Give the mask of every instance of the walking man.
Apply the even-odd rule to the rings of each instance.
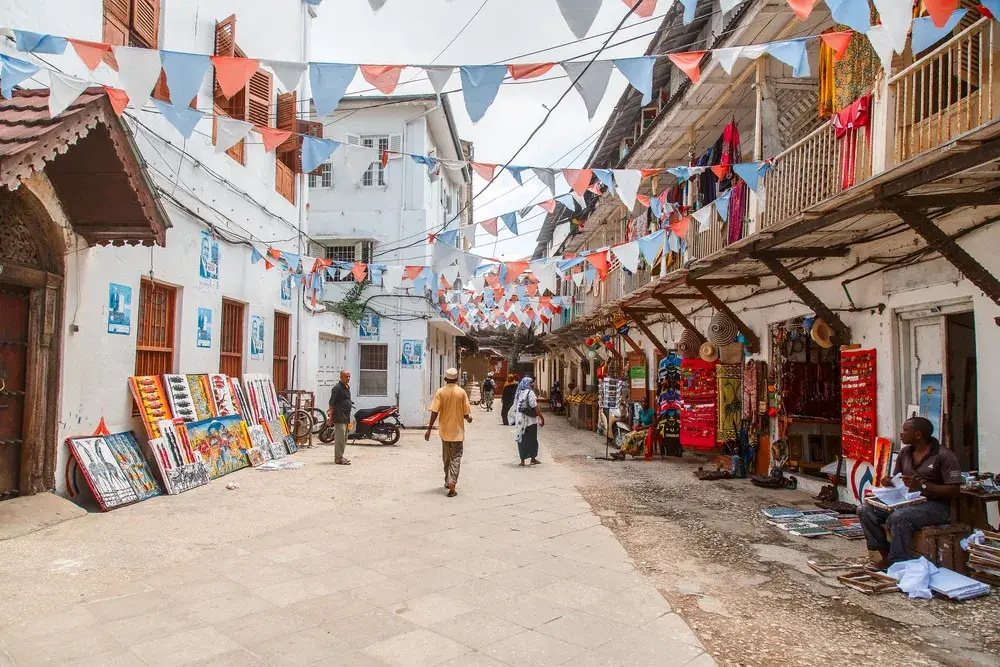
[[[483,401],[486,411],[492,411],[492,405],[494,400],[495,388],[495,383],[492,374],[488,374],[486,379],[483,384],[482,390],[483,394]]]
[[[334,425],[335,433],[335,465],[351,465],[350,460],[344,457],[347,442],[347,438],[352,402],[349,385],[350,381],[350,372],[342,371],[340,375],[340,379],[332,391],[329,403],[328,415]]]
[[[458,384],[458,371],[452,367],[445,372],[445,385],[436,392],[430,407],[431,415],[428,428],[425,434],[425,441],[429,441],[433,427],[440,414],[439,432],[442,442],[442,452],[445,486],[448,490],[448,498],[457,496],[456,487],[459,476],[465,431],[464,420],[472,424],[471,406],[466,393]]]

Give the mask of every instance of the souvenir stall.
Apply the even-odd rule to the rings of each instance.
[[[773,361],[767,387],[772,398],[768,410],[776,425],[773,437],[787,448],[788,467],[802,473],[818,474],[826,464],[837,461],[841,451],[841,382],[840,357],[832,342],[833,330],[821,319],[810,316],[795,318],[771,327]]]
[[[682,449],[680,443],[681,421],[681,358],[676,352],[672,351],[659,363],[657,376],[658,388],[656,405],[657,423],[655,428],[656,438],[653,444],[661,456],[682,456]]]
[[[112,434],[102,425],[90,436],[67,438],[71,457],[66,470],[67,487],[72,498],[79,496],[82,490],[76,479],[82,477],[101,510],[106,511],[162,494],[173,495],[207,484],[212,480],[249,466],[258,467],[297,451],[297,445],[280,411],[272,378],[267,375],[245,375],[243,381],[220,374],[138,376],[128,379],[128,385],[145,431],[143,442],[131,431]]]

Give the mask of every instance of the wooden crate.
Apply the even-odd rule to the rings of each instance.
[[[969,556],[961,549],[960,541],[971,534],[972,530],[964,524],[951,524],[943,526],[925,528],[915,532],[913,544],[910,551],[916,557],[923,556],[936,565],[966,575],[968,574],[967,560]]]

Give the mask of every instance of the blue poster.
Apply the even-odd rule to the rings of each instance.
[[[211,332],[212,310],[207,308],[198,308],[198,314],[197,318],[198,322],[197,335],[197,347],[202,348],[211,348]]]
[[[378,340],[380,332],[380,316],[372,312],[366,312],[362,317],[359,328],[359,337],[363,340]]]
[[[420,368],[422,363],[423,341],[418,339],[405,339],[403,343],[401,358],[401,364],[403,368],[410,369]]]
[[[251,322],[250,354],[252,359],[259,359],[263,358],[264,350],[264,320],[262,316],[256,315],[251,315]]]
[[[281,282],[281,300],[284,302],[291,302],[292,277],[289,273],[289,275],[284,276]]]
[[[219,275],[220,253],[219,240],[207,231],[201,231],[201,238],[199,260],[199,274],[202,284],[218,287],[219,281]]]
[[[920,378],[920,415],[930,421],[933,425],[933,435],[940,440],[942,439],[941,431],[943,378],[942,374],[922,374]]]
[[[130,335],[132,287],[111,283],[109,287],[108,317],[107,330],[108,334]]]

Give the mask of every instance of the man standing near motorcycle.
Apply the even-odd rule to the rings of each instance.
[[[429,441],[434,425],[440,415],[439,435],[442,441],[442,454],[445,479],[445,486],[448,490],[447,497],[455,497],[457,481],[459,476],[465,431],[464,420],[472,424],[471,406],[466,391],[458,385],[458,370],[450,367],[445,374],[445,385],[436,392],[430,406],[431,415],[424,441]]]
[[[340,379],[332,391],[329,403],[328,417],[334,425],[335,433],[335,465],[351,465],[350,460],[344,457],[346,447],[352,402],[349,385],[351,374],[347,371],[341,371]]]
[[[486,411],[492,411],[492,405],[494,400],[495,388],[495,383],[492,374],[488,374],[482,386],[483,398],[483,404]]]

